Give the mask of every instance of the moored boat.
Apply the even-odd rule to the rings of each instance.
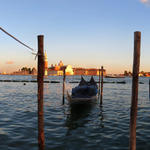
[[[85,81],[83,77],[81,77],[81,81],[80,81],[79,85],[72,89],[72,93],[70,95],[67,91],[67,98],[69,102],[69,103],[74,104],[80,104],[93,102],[97,100],[97,94],[98,90],[97,85],[93,77],[94,76],[92,76],[89,82]]]

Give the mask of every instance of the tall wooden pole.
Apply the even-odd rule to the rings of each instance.
[[[149,80],[149,100],[150,98],[150,78]]]
[[[38,79],[37,77],[38,81],[38,144],[39,150],[44,150],[45,144],[44,127],[44,119],[43,102],[43,91],[44,83],[43,85],[44,77],[44,50],[44,37],[43,35],[39,35],[38,38]]]
[[[103,65],[101,68],[101,88],[100,101],[100,107],[102,105],[103,93]]]
[[[129,140],[130,144],[130,150],[136,150],[136,124],[137,112],[138,96],[138,82],[139,74],[140,58],[140,53],[141,37],[141,32],[138,32],[138,31],[134,33],[134,52],[133,69],[132,90],[132,100],[131,104],[130,121],[130,142]]]
[[[65,71],[66,67],[64,67],[63,70],[63,106],[65,102],[65,85],[66,73]]]
[[[99,89],[98,94],[98,98],[100,98],[100,68],[99,70]]]

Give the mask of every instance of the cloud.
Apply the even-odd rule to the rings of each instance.
[[[12,61],[7,61],[6,64],[14,64],[14,62]]]
[[[140,0],[141,3],[145,4],[150,5],[150,0]]]

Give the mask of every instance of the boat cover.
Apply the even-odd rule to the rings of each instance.
[[[78,86],[72,89],[72,97],[74,97],[78,98],[78,97],[82,98],[86,98],[94,96],[96,96],[97,92],[98,92],[97,87],[97,85],[93,77],[92,76],[90,82],[86,82],[82,76],[81,79],[81,80]]]

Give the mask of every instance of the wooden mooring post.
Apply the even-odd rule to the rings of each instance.
[[[149,100],[150,98],[150,78],[149,80]]]
[[[130,147],[130,150],[136,150],[136,124],[137,112],[138,96],[138,84],[139,74],[140,58],[140,53],[141,37],[141,32],[137,32],[139,31],[135,32],[134,33],[134,54],[133,67],[132,84],[132,98],[131,103],[130,120],[130,139],[129,143]]]
[[[38,146],[39,150],[44,150],[45,144],[44,127],[44,119],[43,102],[43,94],[44,82],[43,84],[44,78],[44,43],[43,45],[44,41],[44,37],[43,35],[39,35],[38,38],[38,79],[37,77],[38,81]]]
[[[64,106],[65,102],[65,84],[66,74],[66,70],[65,72],[66,68],[65,66],[63,69],[63,96],[62,101],[63,101],[62,103]]]
[[[101,90],[100,94],[101,92],[100,97],[100,106],[102,106],[103,101],[102,103],[103,99],[103,65],[101,68]]]
[[[98,100],[100,97],[100,68],[99,70],[99,87],[98,96]]]

